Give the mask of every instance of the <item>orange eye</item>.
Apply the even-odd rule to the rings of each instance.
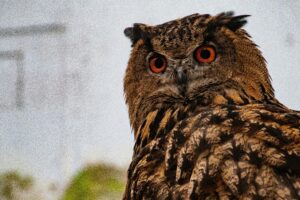
[[[164,72],[167,67],[167,62],[165,58],[163,56],[159,55],[156,55],[152,56],[149,60],[149,66],[150,70],[154,73],[160,73]]]
[[[196,60],[200,63],[209,63],[214,61],[216,57],[216,53],[214,47],[210,46],[203,46],[199,47],[195,50],[194,55]]]

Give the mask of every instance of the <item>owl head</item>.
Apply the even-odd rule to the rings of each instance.
[[[273,97],[273,91],[264,59],[257,47],[251,40],[249,35],[242,28],[246,23],[245,19],[248,15],[234,16],[232,12],[227,12],[215,16],[195,14],[159,25],[153,26],[142,24],[136,24],[124,30],[125,35],[132,41],[132,50],[124,80],[124,89],[126,101],[128,105],[131,124],[135,131],[149,112],[156,109],[165,108],[172,106],[179,106],[195,102],[207,106],[218,104],[228,104],[232,103],[243,104],[256,101],[260,102]]]

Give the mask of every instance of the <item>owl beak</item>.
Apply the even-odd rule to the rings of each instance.
[[[181,69],[176,70],[176,81],[178,85],[185,85],[187,81],[187,75],[186,70],[184,70],[180,68]]]
[[[181,95],[185,96],[186,90],[187,77],[187,73],[185,69],[184,71],[182,68],[180,68],[175,71],[176,75],[176,82],[178,86],[179,92],[180,90]]]

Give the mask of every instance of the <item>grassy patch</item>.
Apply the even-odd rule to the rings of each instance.
[[[122,171],[112,166],[103,164],[92,164],[94,165],[89,165],[79,171],[71,181],[64,194],[61,200],[89,200],[110,199],[121,199],[125,186],[125,173]]]
[[[15,200],[20,199],[20,193],[30,190],[33,184],[33,178],[29,176],[24,176],[19,173],[20,172],[14,171],[9,171],[0,175],[0,199],[7,200]]]

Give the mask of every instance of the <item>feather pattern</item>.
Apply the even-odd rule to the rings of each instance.
[[[135,137],[134,153],[128,171],[128,180],[123,200],[147,199],[226,199],[230,200],[235,199],[300,199],[300,113],[286,107],[275,98],[265,60],[247,32],[242,29],[246,22],[247,15],[234,16],[233,12],[225,12],[215,16],[195,14],[155,26],[137,24],[125,30],[125,35],[132,40],[132,50],[124,81],[125,98],[129,109],[129,116]],[[164,60],[167,67],[162,73],[154,73],[149,69],[152,56],[157,55]],[[197,61],[196,53],[203,48],[212,50],[216,58],[207,64]],[[211,54],[206,51],[204,57]]]

